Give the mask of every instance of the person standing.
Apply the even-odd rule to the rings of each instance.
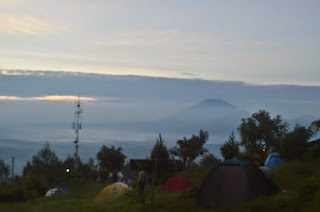
[[[146,182],[146,175],[144,171],[139,171],[138,174],[138,179],[139,187],[140,197],[142,200],[143,195]]]

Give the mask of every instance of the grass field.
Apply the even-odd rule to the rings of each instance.
[[[196,193],[188,191],[171,194],[154,194],[153,211],[313,211],[320,211],[320,160],[298,162],[291,162],[285,163],[274,171],[274,182],[278,185],[287,189],[286,192],[279,193],[273,196],[259,198],[253,202],[247,203],[238,208],[213,208],[207,209],[198,207],[195,201]],[[107,184],[91,184],[89,185],[73,186],[69,187],[69,193],[61,194],[52,197],[46,198],[45,197],[30,201],[22,202],[4,203],[0,204],[0,211],[41,211],[45,212],[56,211],[60,212],[71,211],[143,211],[142,205],[126,195],[106,201],[100,202],[94,202],[93,200],[96,196]],[[193,166],[188,168],[181,172],[173,174],[179,174],[186,177],[192,181],[196,186],[200,186],[202,180],[206,175],[210,168],[206,168],[197,166]]]

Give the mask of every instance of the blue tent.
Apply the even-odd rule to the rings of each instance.
[[[265,161],[265,164],[264,165],[271,168],[274,168],[281,164],[283,161],[280,156],[279,153],[275,152],[273,153],[271,153],[267,158]]]
[[[66,187],[62,187],[61,189],[60,187],[61,193],[65,193],[68,192],[68,188]]]

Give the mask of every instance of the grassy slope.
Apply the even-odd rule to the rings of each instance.
[[[195,198],[196,194],[191,192],[183,192],[172,194],[156,194],[154,200],[154,211],[320,211],[320,160],[301,162],[292,162],[286,163],[274,171],[274,181],[280,186],[287,188],[288,192],[283,192],[273,196],[260,198],[253,202],[245,204],[241,207],[233,209],[216,208],[208,209],[203,209],[198,207],[195,202]],[[36,200],[24,202],[0,204],[0,211],[43,211],[48,212],[53,211],[57,211],[61,212],[66,211],[142,211],[141,204],[129,202],[126,196],[121,197],[108,201],[96,203],[92,201],[94,198],[105,185],[95,184],[93,185],[75,186],[70,188],[70,193],[58,195],[50,198],[41,198]],[[195,185],[199,187],[203,178],[204,178],[209,170],[209,168],[191,167],[177,174],[183,175],[191,180]]]

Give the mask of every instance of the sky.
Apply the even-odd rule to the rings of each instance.
[[[214,80],[239,81],[255,84],[277,84],[320,85],[320,62],[319,58],[320,44],[320,0],[270,0],[266,1],[254,0],[231,1],[205,0],[129,0],[120,0],[114,1],[98,0],[0,0],[0,70],[30,70],[63,71],[125,75],[135,75]]]

